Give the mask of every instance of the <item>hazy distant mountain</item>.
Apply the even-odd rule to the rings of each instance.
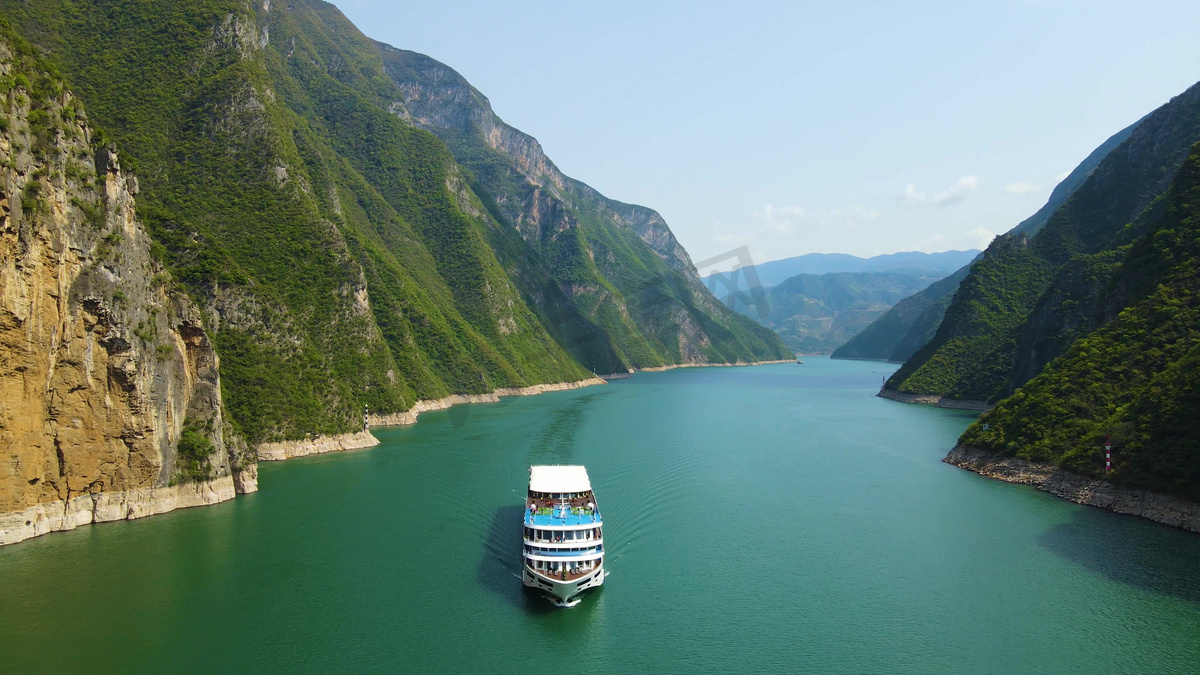
[[[736,309],[775,330],[792,350],[801,353],[828,353],[855,335],[900,300],[938,280],[938,275],[922,275],[906,272],[877,272],[809,274],[798,274],[768,289],[763,297],[769,310],[765,317],[760,315],[760,306],[740,301],[735,302]]]
[[[762,263],[753,267],[762,286],[774,286],[798,274],[886,272],[941,278],[969,263],[980,251],[973,249],[965,251],[956,250],[934,253],[912,252],[902,252],[865,258],[839,253],[814,253]],[[705,284],[713,289],[713,274],[705,277]],[[747,275],[744,269],[738,276],[743,278]],[[725,288],[718,283],[717,289]]]

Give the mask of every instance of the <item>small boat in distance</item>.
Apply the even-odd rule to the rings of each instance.
[[[566,607],[577,605],[581,591],[602,585],[604,580],[602,522],[585,466],[544,465],[530,467],[530,478],[524,514],[523,580],[525,586],[540,590],[556,605]]]

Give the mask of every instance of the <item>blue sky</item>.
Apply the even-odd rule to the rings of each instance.
[[[696,261],[747,244],[758,262],[814,252],[843,252],[864,256],[899,251],[980,247],[1042,206],[1055,183],[1106,138],[1200,80],[1200,2],[1103,3],[1047,0],[1019,2],[453,2],[401,3],[340,0],[335,4],[370,37],[443,60],[488,96],[500,118],[535,137],[564,172],[619,200],[656,208]]]

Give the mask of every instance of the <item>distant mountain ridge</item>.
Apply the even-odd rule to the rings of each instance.
[[[793,351],[806,354],[821,354],[828,353],[861,330],[898,301],[937,280],[937,276],[920,276],[912,273],[884,272],[833,272],[822,274],[797,274],[766,290],[765,297],[769,311],[765,317],[760,316],[760,308],[735,299],[735,308],[776,331]],[[733,296],[740,299],[752,296]]]
[[[976,249],[961,251],[955,250],[933,253],[915,252],[900,252],[864,258],[847,254],[835,253],[813,253],[757,264],[753,266],[760,284],[764,286],[774,286],[797,274],[892,272],[920,276],[943,277],[957,270],[972,260],[980,251]],[[713,288],[714,279],[720,272],[704,276],[705,284]],[[739,276],[745,277],[745,269]]]

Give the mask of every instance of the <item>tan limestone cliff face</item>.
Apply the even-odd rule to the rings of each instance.
[[[151,254],[151,242],[135,214],[136,179],[122,172],[116,151],[110,147],[93,151],[81,105],[66,91],[45,100],[31,100],[31,93],[18,86],[0,99],[9,124],[0,136],[0,513],[22,512],[42,504],[61,516],[82,496],[98,495],[168,487],[179,475],[176,447],[186,421],[202,430],[213,445],[207,478],[228,481],[235,468],[241,446],[226,447],[226,425],[222,418],[217,359],[202,325],[200,313],[181,292],[172,291],[169,276]],[[29,123],[31,109],[51,119],[50,130],[35,131]],[[0,42],[0,74],[8,74],[14,67],[10,50]]]

